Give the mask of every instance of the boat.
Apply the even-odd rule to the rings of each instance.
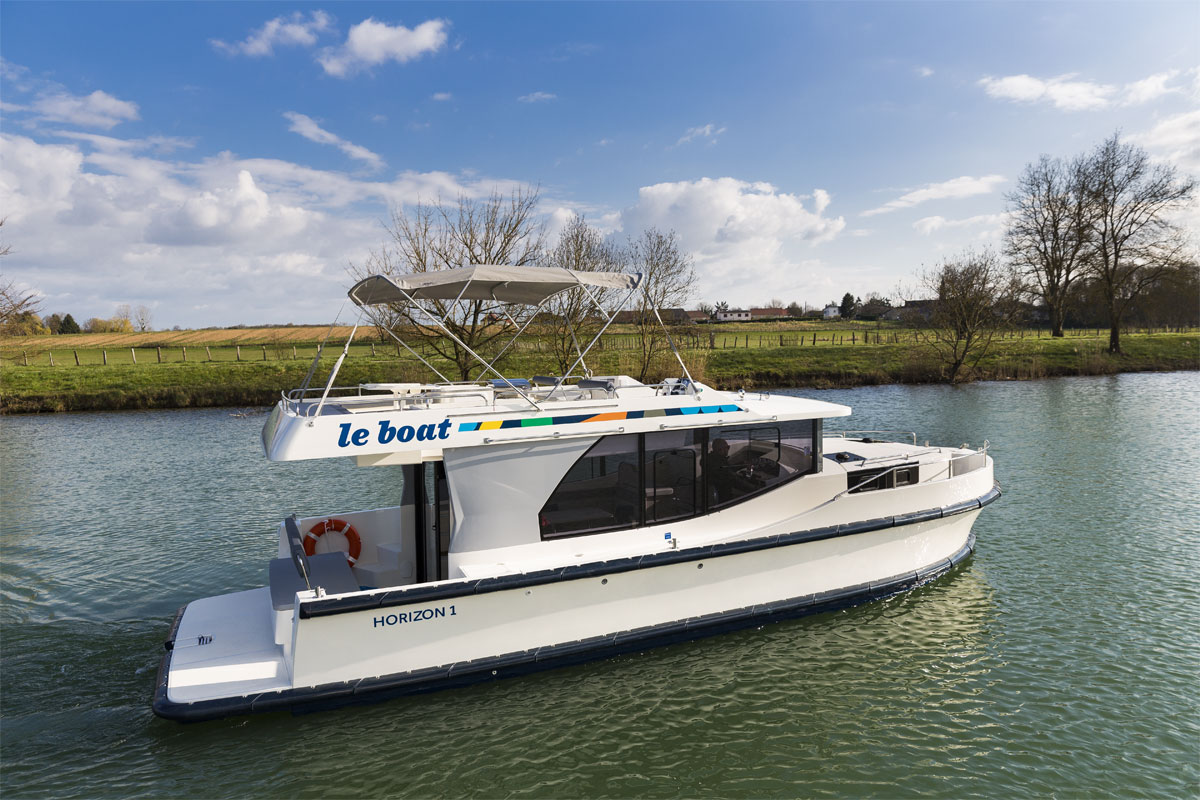
[[[626,375],[593,375],[585,361],[618,313],[640,290],[642,275],[478,264],[437,272],[365,278],[350,289],[348,299],[432,370],[430,382],[334,385],[356,332],[352,331],[326,382],[312,382],[320,353],[302,387],[282,394],[261,431],[264,451],[270,461],[351,457],[364,468],[391,467],[397,475],[397,504],[368,510],[335,510],[281,519],[265,586],[191,601],[174,617],[158,673],[152,710],[166,719],[193,721],[279,710],[306,712],[498,679],[878,600],[919,586],[953,569],[974,551],[973,522],[1000,494],[987,446],[933,446],[911,433],[825,430],[851,408],[820,400],[756,391],[720,391],[692,379],[667,325],[661,328],[681,375],[649,385]],[[523,311],[499,319],[520,338],[552,299],[582,291],[594,304],[597,332],[562,376],[505,377],[495,365],[512,341],[488,360],[454,333],[452,309],[477,300]],[[418,319],[478,360],[479,380],[452,381],[401,336]]]

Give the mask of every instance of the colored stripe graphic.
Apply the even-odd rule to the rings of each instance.
[[[738,412],[745,410],[733,404],[706,406],[690,406],[674,408],[642,410],[625,412],[607,412],[599,414],[584,414],[549,417],[502,420],[495,420],[459,423],[458,432],[464,432],[531,427],[625,420],[671,416],[696,415]]]

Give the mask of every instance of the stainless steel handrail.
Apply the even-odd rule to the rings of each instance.
[[[896,430],[855,430],[831,431],[826,434],[832,437],[849,438],[850,434],[856,435],[871,434],[903,434],[911,437],[914,447],[917,443],[917,434],[912,431]]]
[[[989,443],[986,439],[982,447],[971,452],[952,457],[944,462],[947,466],[948,474],[945,478],[934,476],[924,481],[918,481],[918,483],[932,482],[936,480],[948,480],[954,477],[952,464],[957,461],[983,455],[985,464]],[[899,469],[914,466],[907,463],[896,465],[874,474],[860,483],[846,489],[835,495],[831,500],[835,500],[865,485]]]

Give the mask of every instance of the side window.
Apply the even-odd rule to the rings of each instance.
[[[805,474],[814,471],[814,423],[808,420],[738,428],[728,427],[711,429],[709,433],[708,462],[709,508],[721,508]]]
[[[820,468],[819,421],[806,420],[749,426],[675,430],[607,436],[594,443],[566,473],[539,513],[539,527],[543,539],[624,529],[698,516],[736,503]]]
[[[645,517],[646,525],[694,516],[702,511],[700,480],[701,449],[697,436],[703,432],[693,430],[678,430],[644,434],[644,459]]]
[[[641,478],[639,472],[639,434],[625,434],[603,438],[592,446],[566,474],[539,513],[539,524],[543,538],[631,527],[640,523]]]

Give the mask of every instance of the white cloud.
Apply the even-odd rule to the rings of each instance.
[[[1040,79],[1024,74],[999,78],[985,77],[978,82],[989,96],[1021,102],[1048,102],[1060,109],[1072,111],[1097,109],[1106,107],[1117,90],[1116,86],[1074,80],[1074,73],[1047,79]]]
[[[1123,91],[1123,103],[1129,105],[1136,105],[1151,101],[1165,95],[1182,91],[1179,87],[1167,87],[1167,82],[1172,80],[1180,74],[1178,70],[1169,70],[1169,71],[1152,75],[1142,80],[1128,84]]]
[[[718,136],[726,131],[726,127],[723,126],[719,128],[712,123],[688,129],[681,138],[679,138],[675,144],[677,146],[690,142],[697,139],[707,139],[709,144],[715,144]]]
[[[1200,176],[1200,109],[1164,118],[1148,131],[1129,135],[1129,140],[1144,147],[1155,157],[1175,164],[1179,169],[1196,176]]]
[[[322,128],[308,116],[296,112],[288,111],[282,115],[292,123],[288,129],[313,142],[335,146],[348,156],[352,158],[363,162],[373,169],[381,169],[384,165],[383,159],[375,153],[364,147],[352,143]]]
[[[993,229],[984,233],[990,235],[996,227],[1003,224],[1008,217],[1003,213],[978,215],[962,219],[948,219],[942,216],[932,216],[923,218],[914,222],[912,227],[925,237],[939,230],[968,227],[989,226]]]
[[[943,199],[959,199],[989,193],[1006,180],[1002,175],[988,175],[983,177],[963,176],[945,182],[930,184],[906,194],[879,207],[863,212],[861,216],[870,216],[887,213],[915,206],[925,202]]]
[[[160,210],[152,216],[145,232],[145,240],[152,244],[191,246],[237,243],[262,235],[268,228],[273,237],[290,238],[298,235],[321,215],[298,207],[273,202],[267,193],[258,187],[249,170],[239,170],[235,185],[218,187],[189,195],[177,208]]]
[[[452,94],[448,92],[437,92],[432,95],[431,99],[438,102],[444,102],[452,100]]]
[[[1180,88],[1167,85],[1181,74],[1179,70],[1169,70],[1120,86],[1076,79],[1078,74],[1071,73],[1047,79],[1038,78],[1023,74],[997,78],[986,76],[978,82],[989,96],[1024,103],[1044,102],[1066,111],[1100,110],[1115,105],[1137,105],[1146,103],[1167,95],[1184,91]]]
[[[428,20],[411,29],[401,25],[392,26],[369,18],[350,28],[346,42],[342,46],[324,49],[317,59],[327,73],[336,77],[347,77],[362,69],[393,61],[403,64],[427,54],[436,52],[444,46],[447,40],[448,21],[438,19]]]
[[[804,205],[808,197],[781,192],[770,183],[753,183],[728,177],[658,184],[640,188],[637,204],[620,212],[621,230],[631,237],[652,226],[664,231],[675,231],[683,248],[693,255],[700,278],[700,295],[715,297],[745,291],[751,282],[757,287],[776,286],[781,290],[798,284],[802,247],[832,240],[845,226],[845,219],[822,216],[830,201],[827,191],[815,190],[810,208]]]
[[[925,78],[934,75],[934,70],[927,66],[922,66],[915,69],[919,77]]]
[[[518,96],[517,101],[524,103],[535,103],[551,101],[557,99],[557,94],[538,91],[526,95]]]
[[[117,302],[155,304],[157,324],[203,325],[266,322],[329,322],[345,294],[347,261],[361,262],[384,239],[378,221],[390,206],[443,197],[483,197],[494,187],[506,194],[521,183],[437,172],[404,172],[387,181],[373,181],[274,159],[242,159],[228,153],[196,161],[158,158],[146,141],[91,135],[73,135],[64,143],[45,143],[6,133],[0,135],[0,196],[5,197],[6,240],[15,250],[4,266],[47,295],[47,309],[79,317],[108,316]]]
[[[37,97],[28,108],[37,114],[41,120],[67,123],[82,126],[109,129],[122,122],[140,119],[138,106],[135,102],[121,100],[103,91],[97,90],[86,96],[77,96],[64,92],[45,93]]]
[[[253,57],[260,57],[272,55],[276,45],[287,45],[312,46],[316,44],[319,34],[332,29],[332,18],[323,11],[318,10],[311,13],[307,18],[300,12],[295,12],[288,16],[281,16],[270,20],[243,40],[231,44],[217,39],[209,40],[214,48],[229,55],[243,55]]]
[[[180,137],[153,136],[140,139],[123,139],[97,134],[74,131],[54,130],[47,133],[56,137],[85,141],[97,150],[105,152],[130,152],[147,150],[160,154],[168,154],[181,149],[194,148],[194,141]]]

